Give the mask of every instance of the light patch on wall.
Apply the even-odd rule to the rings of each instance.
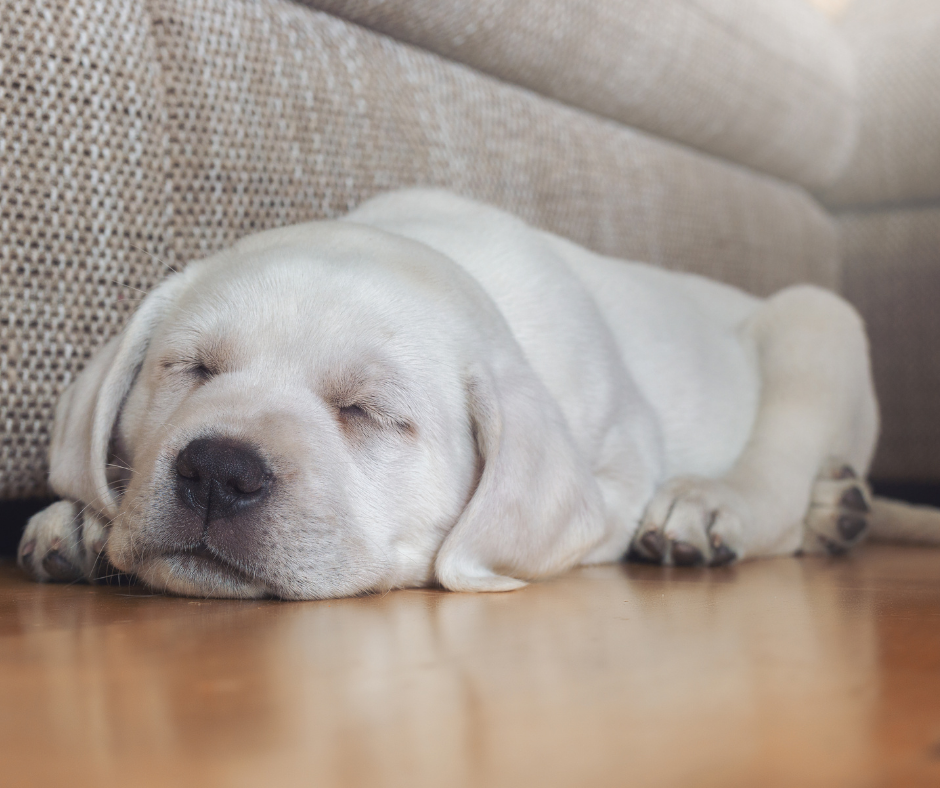
[[[836,19],[843,15],[846,10],[853,0],[808,0],[809,3],[817,8],[832,19]]]

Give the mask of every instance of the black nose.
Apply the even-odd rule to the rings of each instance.
[[[186,506],[197,512],[207,521],[228,517],[258,503],[264,497],[272,478],[258,452],[249,445],[231,439],[219,438],[201,438],[193,441],[178,453],[176,462],[178,495]]]

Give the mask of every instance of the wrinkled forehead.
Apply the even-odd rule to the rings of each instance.
[[[313,360],[330,363],[349,358],[377,360],[439,352],[447,344],[443,322],[453,322],[462,310],[459,287],[455,286],[452,263],[421,246],[353,228],[351,233],[344,227],[338,242],[333,232],[323,239],[290,236],[283,242],[232,250],[196,264],[185,273],[189,281],[161,325],[156,338],[160,346],[184,354],[201,350],[220,353],[241,365],[256,358],[308,364]]]

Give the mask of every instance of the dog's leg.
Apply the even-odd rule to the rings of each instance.
[[[35,580],[42,582],[73,582],[83,580],[92,581],[102,578],[112,571],[104,555],[104,550],[109,532],[103,521],[90,510],[70,501],[60,501],[51,505],[31,518],[21,539],[18,551],[18,564]]]
[[[653,496],[630,550],[636,557],[673,564],[726,563],[737,558],[791,553],[801,549],[841,551],[858,540],[864,530],[869,497],[856,478],[866,473],[877,435],[877,410],[863,325],[856,312],[839,297],[815,287],[803,286],[786,289],[764,302],[741,327],[742,340],[753,346],[757,355],[762,388],[756,417],[748,443],[730,471],[721,480],[682,476],[668,481]]]

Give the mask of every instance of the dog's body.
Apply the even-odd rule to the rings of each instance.
[[[600,256],[489,207],[441,192],[407,191],[376,197],[339,222],[315,223],[258,234],[168,280],[148,297],[125,331],[98,354],[59,403],[51,453],[51,485],[67,499],[33,518],[20,546],[20,562],[39,579],[91,576],[104,541],[111,563],[161,589],[206,595],[316,598],[437,582],[456,590],[504,590],[583,562],[617,561],[628,549],[649,560],[689,565],[804,551],[842,551],[862,538],[870,503],[862,483],[877,436],[877,411],[863,326],[851,307],[827,291],[803,285],[762,300],[709,280]]]

